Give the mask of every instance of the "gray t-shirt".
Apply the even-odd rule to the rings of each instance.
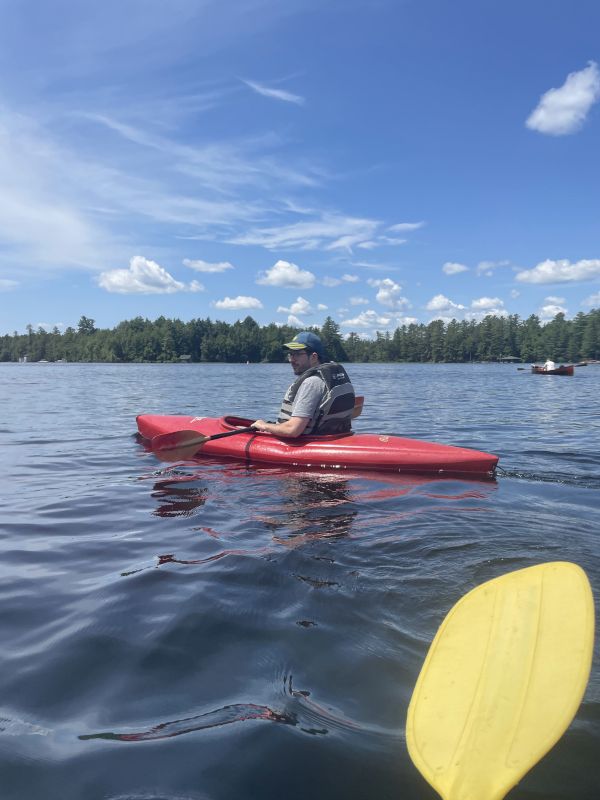
[[[327,388],[323,380],[315,374],[305,379],[302,383],[296,395],[292,409],[291,416],[311,419],[315,414],[326,393]]]

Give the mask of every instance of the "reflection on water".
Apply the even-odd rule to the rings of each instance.
[[[399,521],[423,513],[444,513],[460,504],[461,509],[470,513],[484,512],[489,495],[498,488],[495,478],[457,479],[438,477],[384,473],[346,471],[342,473],[289,468],[236,465],[212,459],[207,463],[202,459],[160,470],[160,480],[156,481],[156,473],[146,476],[154,481],[151,497],[162,501],[151,513],[161,517],[197,517],[206,504],[227,505],[226,484],[244,478],[258,479],[261,492],[252,499],[248,513],[270,533],[272,544],[293,548],[321,540],[341,539],[352,535],[354,522],[362,511],[368,508],[375,526],[379,516],[388,523],[391,517]],[[177,558],[173,553],[159,556],[159,565],[165,563],[196,564],[209,562],[233,554],[268,554],[269,547],[265,545],[252,550],[235,548],[221,551],[202,558]],[[223,534],[207,526],[195,528],[215,539],[223,538]],[[399,507],[394,501],[407,500]]]
[[[326,475],[310,476],[299,473],[283,474],[279,486],[280,502],[268,508],[256,517],[273,533],[273,542],[289,547],[297,547],[312,541],[345,537],[351,533],[352,525],[359,511],[352,507],[354,496],[348,481],[337,476],[333,477]]]
[[[176,478],[156,482],[151,496],[162,501],[153,513],[161,517],[192,517],[195,511],[205,503],[207,491],[206,487],[181,487],[177,483],[181,478]]]
[[[80,740],[102,739],[126,742],[134,742],[170,738],[247,721],[262,720],[296,727],[303,733],[311,735],[327,735],[332,727],[340,730],[359,731],[361,726],[354,722],[310,700],[310,691],[293,689],[293,675],[283,677],[284,694],[292,708],[288,710],[274,710],[268,706],[251,703],[243,703],[229,704],[214,710],[182,719],[164,722],[154,725],[148,729],[128,732],[102,732],[78,735]]]
[[[238,722],[261,719],[285,724],[296,725],[297,721],[293,716],[274,711],[266,706],[261,706],[253,704],[234,704],[209,712],[184,719],[161,723],[147,730],[128,733],[103,732],[94,734],[79,735],[81,740],[98,739],[105,739],[132,742],[169,738],[192,732],[214,728]]]

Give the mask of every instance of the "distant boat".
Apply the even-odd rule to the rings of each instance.
[[[561,365],[553,369],[548,370],[541,366],[536,365],[532,365],[531,369],[533,374],[552,375],[561,375],[574,376],[574,365]]]
[[[575,364],[574,366],[581,367],[586,367],[588,364],[588,362],[586,361]]]

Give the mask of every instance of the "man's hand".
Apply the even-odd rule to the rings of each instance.
[[[259,419],[252,423],[252,427],[261,432],[268,433],[280,436],[291,437],[296,437],[302,435],[309,421],[309,418],[293,417],[282,423],[272,423]]]

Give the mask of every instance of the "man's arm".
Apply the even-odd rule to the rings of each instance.
[[[294,416],[282,423],[273,423],[267,422],[261,419],[254,422],[252,426],[260,431],[281,436],[294,437],[301,436],[308,424],[310,418],[296,417]]]
[[[322,380],[316,376],[311,376],[303,382],[294,401],[291,418],[281,423],[269,423],[261,419],[252,424],[260,431],[282,436],[296,437],[302,435],[309,422],[316,412],[322,400],[325,386]]]

